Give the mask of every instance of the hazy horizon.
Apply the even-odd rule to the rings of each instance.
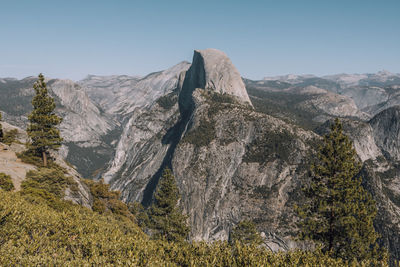
[[[252,79],[241,75],[242,77],[243,78],[256,81],[258,80],[262,80],[265,78],[271,78],[284,76],[289,75],[305,76],[310,75],[317,77],[331,76],[343,74],[353,75],[372,74],[376,74],[380,72],[388,72],[396,75],[400,75],[400,72],[398,73],[383,69],[384,70],[379,70],[375,72],[361,73],[333,73],[321,75],[316,75],[312,73],[289,73],[273,75],[264,76],[259,79]],[[127,76],[134,77],[143,78],[152,73],[162,71],[164,70],[157,70],[159,71],[154,71],[146,74],[144,75],[126,74],[122,73],[118,74],[107,74],[103,75],[99,74],[89,74],[85,75],[80,79],[74,79],[67,77],[58,77],[48,76],[44,72],[45,77],[51,79],[63,79],[75,81],[80,81],[87,78],[89,76],[98,76],[102,77],[113,76]],[[9,76],[5,77],[0,76],[0,79],[15,79],[22,80],[28,78],[35,78],[38,76],[36,75],[27,75],[29,76],[19,77],[13,77]]]

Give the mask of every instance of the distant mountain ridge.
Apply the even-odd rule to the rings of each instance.
[[[377,85],[387,85],[398,84],[400,80],[400,73],[392,73],[386,70],[383,70],[376,73],[354,74],[349,74],[345,73],[337,74],[330,75],[318,76],[311,74],[304,74],[300,75],[294,74],[290,74],[279,76],[268,76],[263,78],[263,80],[272,81],[281,81],[293,84],[301,83],[308,79],[317,78],[324,79],[336,82],[342,86],[347,87],[347,86],[370,85],[368,86]]]

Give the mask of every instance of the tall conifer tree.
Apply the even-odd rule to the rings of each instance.
[[[150,223],[149,228],[153,230],[155,238],[161,238],[170,241],[181,241],[185,240],[189,232],[189,229],[186,223],[186,216],[183,215],[177,206],[179,199],[179,191],[176,185],[174,176],[169,168],[166,168],[163,173],[156,190],[154,198],[154,202],[149,209],[149,217]]]
[[[1,122],[2,120],[2,114],[0,111],[0,143],[3,139],[3,131]]]
[[[341,122],[337,118],[332,126],[330,133],[324,136],[323,144],[319,150],[317,163],[312,166],[312,174],[310,186],[304,189],[309,201],[305,206],[299,209],[301,219],[300,226],[303,231],[301,237],[305,239],[311,239],[322,245],[323,250],[335,257],[347,260],[378,258],[384,255],[378,252],[377,240],[378,236],[374,229],[373,222],[377,212],[375,202],[369,192],[363,189],[361,177],[358,176],[361,166],[356,157],[356,152],[351,141],[343,132]]]
[[[33,86],[36,94],[32,100],[33,110],[28,117],[30,123],[27,129],[27,133],[31,140],[29,147],[32,151],[36,152],[36,154],[42,157],[44,166],[47,166],[47,154],[49,149],[57,149],[61,146],[62,139],[60,136],[60,131],[55,127],[61,123],[62,119],[54,113],[55,105],[54,99],[48,95],[48,92],[43,74],[39,74],[37,82]]]

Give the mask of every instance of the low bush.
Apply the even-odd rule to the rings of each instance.
[[[3,136],[2,141],[5,144],[10,145],[15,142],[16,142],[16,137],[18,133],[18,131],[17,129],[13,129],[9,131],[5,131]]]
[[[30,150],[27,150],[16,154],[19,159],[21,159],[22,162],[33,165],[39,168],[43,168],[43,161],[41,157],[37,155],[34,151]],[[48,160],[47,165],[45,168],[49,169],[53,169],[62,171],[63,173],[67,173],[67,170],[56,163],[53,158],[49,157]]]
[[[26,178],[21,185],[21,194],[25,196],[29,200],[36,203],[39,198],[45,203],[54,209],[61,210],[65,207],[65,201],[61,200],[64,196],[67,187],[73,186],[72,187],[76,186],[76,182],[70,177],[64,175],[64,172],[58,169],[44,168],[40,168],[39,170],[29,171],[26,176]]]
[[[91,194],[93,198],[93,205],[92,207],[93,211],[97,212],[101,214],[108,212],[118,216],[122,216],[134,220],[134,216],[132,214],[129,210],[126,204],[120,200],[120,191],[111,191],[109,185],[105,184],[103,180],[96,182],[92,180],[85,180],[86,185],[89,187]]]
[[[279,132],[265,132],[257,138],[252,141],[246,148],[246,152],[243,158],[243,162],[253,162],[264,163],[271,159],[278,158],[284,160],[288,160],[292,152],[292,144],[294,137],[291,133],[286,130],[283,130]]]
[[[165,110],[170,110],[177,102],[178,98],[176,94],[177,93],[172,93],[161,97],[157,99],[157,103]]]
[[[11,176],[7,175],[3,173],[0,173],[0,188],[6,191],[10,191],[14,190],[14,186],[12,181]]]
[[[201,121],[198,127],[188,132],[188,134],[184,137],[182,141],[185,142],[195,145],[199,147],[204,146],[206,146],[211,143],[212,140],[215,139],[215,123],[216,122],[212,121],[202,120],[204,121]]]
[[[318,251],[271,252],[263,247],[238,243],[216,242],[209,244],[203,242],[197,243],[182,242],[176,243],[159,240],[150,240],[133,221],[123,217],[116,218],[110,214],[100,214],[83,207],[65,202],[64,210],[56,210],[42,203],[39,197],[36,202],[29,201],[18,192],[6,192],[0,189],[0,266],[7,266],[162,266],[346,266],[350,264],[338,259],[334,259]],[[352,266],[386,266],[381,262],[354,262]]]
[[[41,157],[37,156],[34,152],[30,150],[28,150],[18,153],[16,153],[17,157],[23,162],[25,163],[34,165],[38,167],[42,167],[43,166],[43,162]],[[51,161],[52,160],[49,160],[49,164]]]

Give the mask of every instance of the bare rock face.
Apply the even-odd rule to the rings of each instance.
[[[172,89],[175,89],[181,73],[186,71],[191,66],[189,62],[183,61],[168,69],[161,71],[152,73],[144,77],[135,77],[123,75],[117,76],[95,76],[91,75],[79,82],[88,95],[107,113],[120,116],[131,115],[135,109],[144,107],[151,104],[160,97],[171,92]]]
[[[26,150],[24,143],[26,143],[28,139],[27,133],[23,130],[15,126],[9,124],[5,122],[1,122],[2,126],[5,131],[15,130],[17,131],[16,140],[17,141],[8,146],[0,142],[0,172],[10,175],[16,190],[20,191],[22,181],[25,180],[27,171],[37,170],[36,166],[22,162],[15,154]],[[51,151],[51,155],[55,160],[57,164],[66,170],[65,175],[70,177],[76,182],[76,189],[72,190],[68,187],[66,188],[64,199],[86,207],[91,209],[92,203],[92,197],[89,189],[82,181],[82,177],[75,169],[68,165],[60,155],[56,151]]]
[[[346,96],[337,94],[314,86],[308,86],[304,88],[294,88],[287,91],[298,94],[303,96],[312,95],[308,100],[304,101],[301,105],[309,108],[313,107],[317,109],[330,116],[351,117],[356,117],[365,120],[369,118],[368,114],[361,112],[356,105],[352,99]]]
[[[17,143],[13,143],[9,146],[0,142],[0,172],[11,176],[15,188],[18,192],[20,190],[22,181],[24,180],[28,171],[32,170],[36,170],[35,166],[21,162],[21,160],[17,158],[16,153],[24,151],[26,147],[21,144],[27,142],[27,134],[19,128],[10,124],[6,122],[1,122],[2,127],[3,131],[7,132],[12,130],[17,131],[16,138]]]
[[[245,86],[239,73],[228,57],[224,52],[214,49],[207,49],[203,50],[195,50],[194,53],[192,65],[190,70],[192,73],[191,77],[193,86],[197,88],[209,89],[219,93],[231,95],[236,97],[242,101],[251,105],[251,102],[247,93]]]
[[[374,131],[374,136],[377,143],[388,156],[392,159],[396,161],[400,161],[400,137],[399,133],[400,129],[400,106],[394,106],[383,111],[378,114],[372,119],[371,119],[370,123]]]
[[[374,131],[371,125],[367,122],[358,121],[349,119],[341,119],[341,124],[342,122],[344,132],[353,142],[354,147],[361,162],[364,162],[368,160],[374,160],[379,157],[383,157],[383,155],[380,148],[375,141],[374,135]],[[320,135],[324,135],[328,133],[331,125],[335,120],[332,119],[327,121],[316,130]]]
[[[193,62],[189,68],[188,63],[183,62],[167,70],[149,75],[143,78],[135,79],[134,88],[123,90],[132,94],[124,97],[125,102],[117,101],[119,106],[131,111],[131,116],[125,125],[114,158],[104,176],[105,180],[111,183],[112,188],[121,190],[124,199],[128,201],[137,200],[142,201],[151,197],[151,184],[156,183],[156,177],[162,167],[169,165],[175,148],[184,131],[188,128],[195,103],[192,100],[192,92],[197,88],[206,89],[235,97],[240,103],[251,104],[244,85],[240,75],[229,59],[223,52],[213,49],[194,51]],[[142,94],[147,97],[141,99]],[[131,104],[124,104],[127,100]],[[136,101],[128,100],[132,98]]]
[[[85,146],[97,146],[101,141],[101,136],[105,135],[110,131],[115,128],[116,122],[105,116],[95,104],[89,98],[81,86],[74,82],[69,80],[51,80],[49,83],[49,88],[56,97],[60,104],[57,111],[63,118],[60,128],[66,142],[80,142],[85,143]]]
[[[57,164],[66,170],[65,175],[71,177],[75,181],[76,185],[76,190],[71,190],[71,188],[67,186],[65,193],[64,200],[70,201],[76,204],[78,204],[91,209],[93,202],[93,198],[87,185],[82,181],[82,177],[77,171],[77,170],[65,162],[66,161],[62,158],[58,152],[52,151],[51,154]]]
[[[173,156],[172,165],[176,180],[182,195],[182,204],[186,213],[190,215],[191,238],[195,240],[224,240],[228,239],[230,231],[235,224],[245,219],[251,219],[257,222],[259,230],[284,241],[275,249],[285,249],[293,246],[290,236],[290,231],[295,228],[293,219],[292,198],[298,188],[298,182],[305,172],[303,166],[304,160],[310,151],[309,145],[317,136],[312,133],[293,126],[273,117],[253,111],[252,109],[235,101],[234,97],[221,95],[217,93],[196,89],[193,94],[196,105],[193,115],[192,125],[185,133],[178,145]]]
[[[127,123],[121,137],[113,160],[110,166],[103,176],[106,182],[110,183],[113,189],[120,190],[125,201],[142,201],[144,196],[144,192],[150,181],[160,167],[168,151],[170,144],[166,142],[168,131],[179,121],[179,114],[176,94],[173,93],[164,97],[169,99],[170,106],[164,106],[162,101],[158,101],[151,106],[143,109],[137,109]]]

